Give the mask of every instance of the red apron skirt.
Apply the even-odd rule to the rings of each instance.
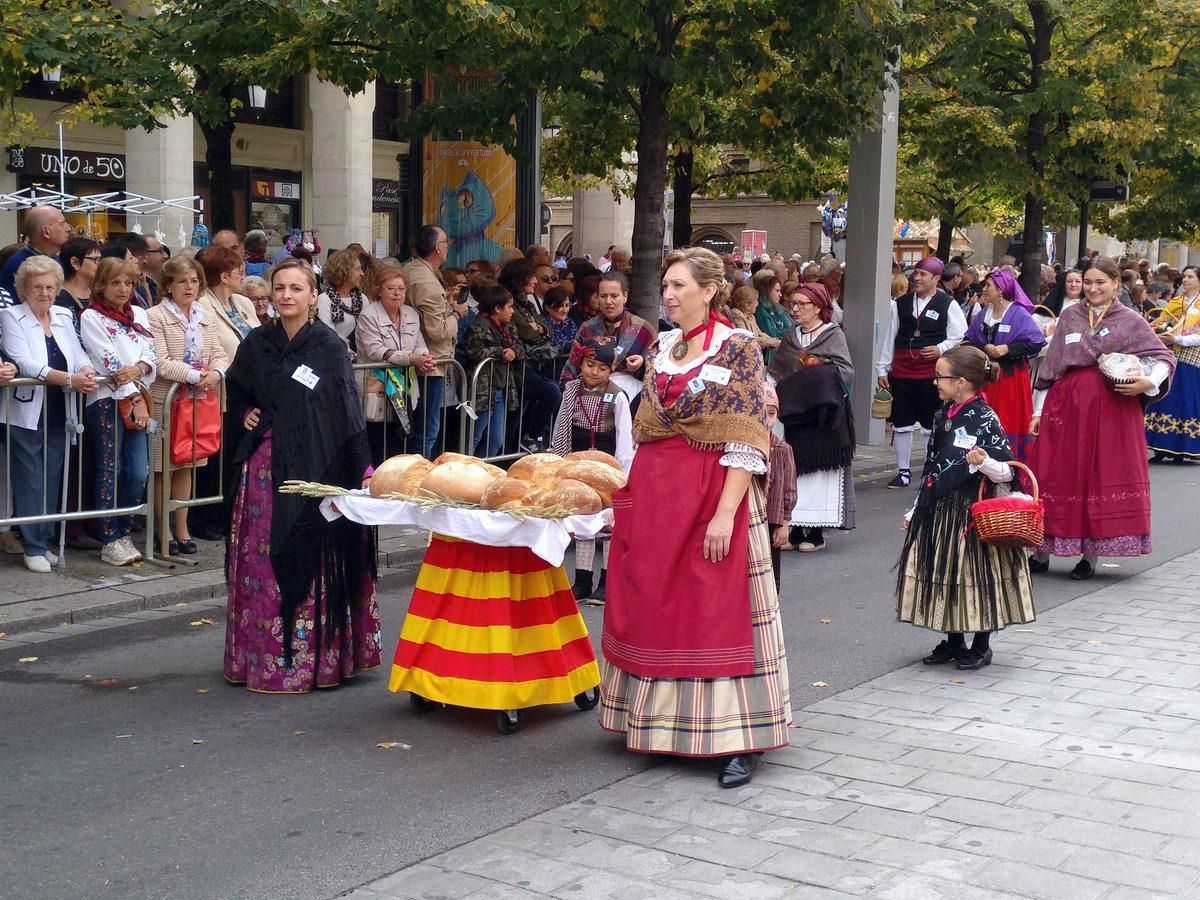
[[[719,451],[701,451],[678,436],[640,445],[626,488],[613,494],[614,527],[610,549],[602,650],[607,661],[627,672],[648,678],[713,678],[753,674],[755,666],[748,579],[749,511],[746,497],[735,515],[729,555],[718,564],[703,558],[703,544],[709,521],[716,511],[726,474]]]
[[[997,414],[1008,439],[1011,448],[1017,459],[1023,461],[1027,458],[1031,441],[1028,430],[1033,411],[1031,382],[1027,365],[1020,365],[1010,374],[1002,374],[999,380],[986,388],[987,402]]]
[[[1038,479],[1045,508],[1045,532],[1048,543],[1053,539],[1104,539],[1150,535],[1150,489],[1142,406],[1137,398],[1120,395],[1106,385],[1097,366],[1072,369],[1049,389],[1042,412],[1039,435],[1029,453],[1029,463]]]
[[[476,709],[507,710],[567,702],[600,684],[599,672],[591,642],[562,567],[551,566],[527,548],[487,546],[434,534],[422,564],[395,654],[389,686],[392,692],[409,691],[431,701]]]

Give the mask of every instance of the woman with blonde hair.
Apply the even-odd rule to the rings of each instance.
[[[362,287],[366,274],[359,255],[356,251],[347,249],[333,253],[329,258],[323,271],[325,290],[317,297],[317,317],[336,332],[346,344],[352,361],[356,358],[356,348],[354,344],[354,334],[358,318],[368,301]]]
[[[761,336],[758,341],[762,347],[765,363],[770,362],[783,337],[791,326],[790,315],[781,302],[783,295],[782,281],[777,273],[770,267],[764,267],[754,274],[750,282],[758,295],[758,306],[754,316]]]
[[[614,524],[602,645],[605,658],[599,723],[606,730],[623,735],[630,751],[720,759],[719,785],[730,788],[748,783],[761,753],[788,745],[791,718],[786,661],[770,558],[763,484],[770,449],[763,390],[765,376],[758,341],[723,322],[715,312],[728,289],[720,257],[703,247],[671,252],[665,261],[662,285],[664,311],[679,328],[660,334],[657,353],[648,361],[641,401],[633,427],[638,446],[626,488],[613,493]]]

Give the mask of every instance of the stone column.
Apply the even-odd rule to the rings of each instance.
[[[883,422],[869,418],[875,380],[874,365],[879,355],[878,343],[889,322],[891,305],[890,292],[896,184],[898,113],[898,87],[893,83],[879,99],[880,116],[876,128],[861,135],[851,149],[849,172],[849,211],[847,231],[844,295],[844,326],[856,372],[852,400],[858,439],[862,443],[882,443],[884,435]]]
[[[631,247],[633,224],[633,201],[624,198],[614,201],[611,189],[606,186],[596,189],[575,191],[572,206],[572,252],[575,257],[589,252],[595,264],[612,244],[629,251]]]
[[[311,121],[312,158],[306,191],[302,191],[302,203],[308,210],[307,218],[318,232],[318,240],[326,248],[340,249],[355,241],[369,248],[371,244],[371,203],[373,160],[373,116],[375,100],[374,83],[369,84],[361,94],[349,96],[340,88],[310,74],[307,81]]]
[[[194,176],[194,125],[191,116],[166,120],[163,127],[150,132],[137,128],[125,132],[125,187],[128,192],[162,200],[176,200],[190,197],[195,193]],[[189,211],[166,208],[159,212],[140,215],[127,214],[126,225],[131,229],[140,224],[143,235],[157,235],[174,253],[190,241],[195,216]]]

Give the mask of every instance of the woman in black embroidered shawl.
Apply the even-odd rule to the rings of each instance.
[[[955,662],[958,669],[979,669],[991,663],[990,633],[1012,623],[1030,623],[1035,617],[1027,558],[1021,549],[1003,549],[981,542],[975,529],[969,529],[971,504],[976,500],[982,476],[998,484],[1012,481],[1014,474],[1009,462],[1014,458],[1002,425],[979,391],[999,378],[1000,366],[974,347],[960,346],[949,351],[936,362],[936,387],[945,405],[936,413],[917,499],[908,516],[907,534],[898,566],[897,608],[898,620],[948,634],[923,661],[927,666]],[[975,633],[971,649],[965,646],[964,632]]]
[[[373,530],[341,519],[327,523],[314,499],[275,492],[274,487],[290,479],[357,488],[369,474],[369,445],[352,372],[342,340],[326,324],[310,319],[318,291],[313,271],[300,261],[284,261],[272,272],[271,288],[277,319],[254,330],[241,345],[227,376],[229,407],[226,444],[233,449],[238,483],[227,488],[235,496],[226,565],[229,598],[224,675],[230,681],[264,693],[304,693],[316,687],[333,687],[357,672],[380,665],[379,619],[375,598],[375,546]]]

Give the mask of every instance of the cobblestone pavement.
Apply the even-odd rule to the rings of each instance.
[[[995,663],[977,674],[913,665],[799,710],[791,748],[768,755],[750,787],[720,790],[711,764],[668,762],[556,809],[424,861],[352,892],[354,900],[386,898],[663,898],[813,898],[855,896],[890,898],[1047,898],[1073,900],[1200,896],[1200,551],[1055,608],[1030,627],[1010,628],[994,639]]]

